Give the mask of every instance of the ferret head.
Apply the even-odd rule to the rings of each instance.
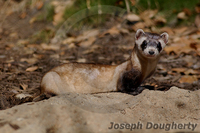
[[[159,56],[160,54],[161,53],[168,42],[168,35],[167,33],[163,33],[160,35],[153,33],[144,32],[142,29],[138,29],[135,36],[135,40],[136,44],[135,46],[138,50],[140,54],[146,58],[150,58],[153,59]]]

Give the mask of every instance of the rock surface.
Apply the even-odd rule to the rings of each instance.
[[[52,132],[50,133],[59,132],[109,132],[158,132],[169,131],[173,132],[190,131],[200,132],[200,90],[191,92],[192,91],[184,90],[174,87],[173,86],[170,90],[165,92],[161,91],[144,90],[141,94],[134,96],[118,92],[114,93],[90,94],[79,94],[71,93],[50,98],[50,99],[37,102],[26,103],[9,109],[0,111],[0,132],[4,133],[9,132],[31,133],[34,132]],[[114,123],[114,127],[110,129],[112,122]],[[160,123],[163,127],[165,129],[160,129]],[[153,129],[151,126],[159,129]],[[176,127],[176,129],[171,129]]]

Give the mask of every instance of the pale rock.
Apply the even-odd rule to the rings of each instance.
[[[189,122],[198,125],[193,132],[200,132],[200,127],[199,123],[200,117],[200,90],[196,91],[191,91],[180,89],[176,87],[172,87],[170,90],[166,91],[145,90],[140,94],[136,96],[118,92],[95,94],[85,94],[69,93],[53,97],[49,99],[38,102],[31,102],[16,106],[9,109],[3,110],[0,111],[0,132],[26,133],[45,132],[57,132],[61,133],[82,132],[129,132],[137,132],[141,133],[145,132],[156,133],[165,132],[165,129],[146,129],[147,122],[170,124],[174,122],[180,124],[188,124]],[[133,129],[133,131],[129,129],[109,129],[111,122],[118,123],[142,123],[142,129]],[[187,128],[188,129],[170,129],[169,132],[192,132],[192,130]]]

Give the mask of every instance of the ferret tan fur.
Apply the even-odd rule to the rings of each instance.
[[[156,52],[156,48],[152,47],[148,47],[148,42],[147,47],[143,50],[141,46],[143,44],[144,40],[148,40],[149,44],[152,42],[160,42],[162,50],[158,52],[162,51],[166,44],[168,40],[168,34],[164,33],[160,35],[142,32],[144,31],[140,29],[136,33],[136,39],[134,48],[129,59],[125,62],[119,65],[102,65],[75,63],[70,63],[59,66],[54,68],[45,74],[42,80],[41,85],[41,93],[46,93],[58,95],[59,94],[63,94],[68,92],[83,93],[92,93],[107,92],[118,91],[122,91],[127,88],[125,82],[126,77],[132,81],[133,83],[132,88],[136,88],[147,78],[151,76],[154,72],[156,68],[160,55],[160,53]],[[155,50],[155,55],[149,55],[145,53],[145,50]],[[135,80],[134,77],[138,77]],[[127,75],[123,73],[127,73],[128,77]],[[133,77],[133,81],[132,80]]]

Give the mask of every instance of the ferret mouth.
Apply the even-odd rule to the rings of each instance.
[[[153,58],[157,56],[155,54],[153,55],[147,54],[146,56],[149,58]]]

